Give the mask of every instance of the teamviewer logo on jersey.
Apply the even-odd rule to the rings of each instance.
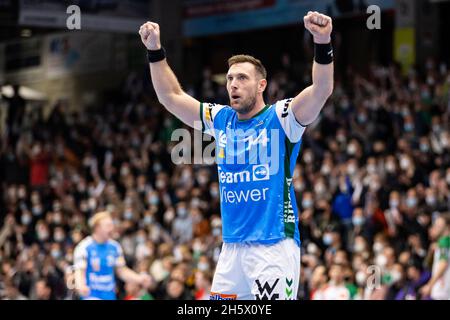
[[[269,172],[269,168],[268,164],[265,164],[261,165],[254,165],[253,168],[253,181],[258,181],[269,180],[270,176]]]

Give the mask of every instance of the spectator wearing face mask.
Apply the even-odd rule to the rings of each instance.
[[[343,242],[346,243],[347,241],[348,235],[352,228],[352,218],[353,210],[352,197],[353,189],[349,178],[345,176],[341,176],[339,179],[339,190],[335,196],[334,195],[334,200],[332,205],[333,213],[338,216],[343,227],[344,228],[343,232]]]
[[[388,295],[385,299],[406,300],[416,300],[420,299],[420,290],[426,283],[430,277],[430,273],[423,269],[422,265],[419,261],[415,259],[411,259],[406,267],[407,272],[406,279],[401,279],[404,281],[395,282],[393,286],[398,290],[394,297]]]
[[[322,291],[321,296],[318,300],[350,300],[351,297],[349,289],[346,286],[344,280],[344,273],[343,275],[344,267],[339,264],[334,264],[330,267],[329,276],[330,279],[326,286]]]
[[[172,234],[175,239],[179,243],[185,243],[191,240],[193,236],[193,221],[191,216],[185,203],[181,202],[177,205],[176,212],[176,217],[173,222],[172,229]]]
[[[434,245],[434,252],[432,272],[431,280],[421,289],[421,293],[424,298],[429,297],[435,300],[446,300],[450,299],[450,213],[446,213],[436,218],[430,231],[430,235],[435,242]]]

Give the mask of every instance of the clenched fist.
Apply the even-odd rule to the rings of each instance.
[[[313,36],[315,43],[321,44],[325,44],[331,42],[332,23],[332,19],[328,16],[319,13],[315,11],[313,12],[309,11],[307,15],[304,17],[304,21],[305,27]]]
[[[160,32],[159,25],[156,23],[151,22],[147,22],[141,26],[139,31],[140,37],[141,35],[141,40],[145,46],[148,50],[159,50],[161,47],[160,36]]]

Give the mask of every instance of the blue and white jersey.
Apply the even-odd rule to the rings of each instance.
[[[216,161],[218,166],[223,234],[223,241],[227,243],[248,243],[271,244],[287,238],[294,238],[299,245],[300,241],[298,226],[298,212],[292,180],[293,173],[305,128],[297,122],[290,106],[292,99],[287,99],[267,106],[251,119],[245,120],[239,120],[236,112],[229,106],[214,104],[202,103],[200,107],[200,114],[203,132],[207,133],[215,137],[216,151]]]
[[[116,293],[115,268],[125,266],[125,261],[121,247],[119,243],[113,240],[109,240],[104,243],[97,243],[90,235],[80,242],[76,247],[74,253],[74,263],[75,269],[83,269],[86,273],[86,279],[87,285],[90,289],[90,293],[89,297],[83,297],[83,299],[91,299],[112,300],[116,300]]]

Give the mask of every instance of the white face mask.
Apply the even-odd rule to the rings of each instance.
[[[376,253],[382,252],[380,251],[383,250],[384,247],[382,243],[378,242],[375,242],[373,245],[373,251]]]
[[[399,204],[399,201],[397,200],[393,200],[395,199],[391,200],[390,201],[389,203],[391,208],[397,208]]]
[[[164,189],[166,186],[166,182],[163,180],[157,180],[156,184],[156,188],[159,189]]]
[[[208,271],[210,268],[209,264],[204,262],[200,262],[199,264],[198,262],[198,269],[201,271]]]
[[[323,184],[320,184],[316,185],[314,189],[317,194],[323,194],[325,192],[325,188]]]
[[[426,203],[431,206],[434,206],[436,203],[436,198],[433,196],[427,196],[426,199]]]
[[[38,234],[38,239],[41,241],[46,241],[48,239],[49,235],[47,231],[43,230],[44,231],[38,231],[37,236]]]
[[[378,266],[382,267],[386,266],[387,262],[387,258],[382,254],[380,254],[376,257],[375,262]]]
[[[408,169],[408,168],[410,164],[410,163],[409,159],[405,158],[402,158],[400,162],[400,166],[402,170],[404,170]]]
[[[331,168],[327,165],[323,165],[325,166],[322,166],[321,171],[322,174],[327,175],[331,172]]]
[[[312,155],[309,153],[308,153],[304,155],[304,159],[305,163],[309,164],[310,163],[311,163],[313,159],[312,160]]]
[[[55,214],[53,217],[53,221],[54,223],[59,225],[60,223],[61,225],[62,219],[62,218],[60,214]]]
[[[307,252],[311,254],[316,254],[318,250],[316,249],[318,249],[316,245],[313,243],[309,243],[307,247]]]
[[[357,244],[356,242],[353,248],[354,252],[358,253],[362,252],[365,248],[364,244],[359,242]]]
[[[349,165],[347,168],[347,172],[349,175],[353,175],[355,174],[357,169],[355,165]]]
[[[62,233],[55,233],[54,236],[54,238],[56,242],[60,242],[64,241],[65,237],[66,236]]]
[[[395,170],[395,164],[391,162],[388,162],[386,165],[386,171],[390,173],[393,173]]]
[[[213,198],[217,198],[219,195],[219,189],[214,187],[210,189],[210,193]]]
[[[32,217],[30,215],[26,214],[24,215],[22,215],[21,218],[21,223],[24,225],[29,225],[31,223]]]
[[[372,164],[371,164],[367,166],[367,169],[368,173],[373,174],[376,172],[376,166]]]
[[[397,271],[392,271],[391,275],[391,279],[393,283],[395,283],[401,280],[402,276],[403,275],[399,272]]]
[[[166,223],[170,223],[174,218],[175,214],[174,214],[173,210],[170,210],[166,211],[164,215],[164,219]]]
[[[364,272],[362,271],[358,271],[355,276],[357,284],[361,287],[364,287],[366,284],[366,276]]]
[[[304,184],[299,182],[295,182],[297,183],[294,183],[294,187],[295,191],[303,191],[304,189]]]

